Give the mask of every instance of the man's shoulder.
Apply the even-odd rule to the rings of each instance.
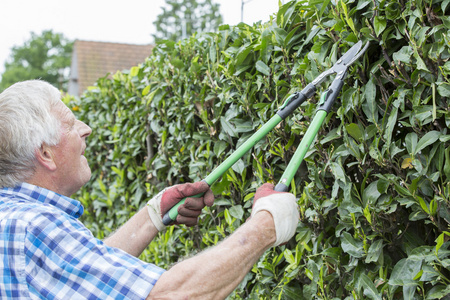
[[[18,239],[22,238],[32,243],[37,240],[41,241],[47,239],[47,235],[51,233],[52,237],[58,236],[61,238],[75,234],[92,237],[90,231],[76,219],[65,213],[59,209],[49,204],[38,202],[26,201],[12,197],[6,201],[0,198],[0,235],[13,233],[18,235]]]
[[[36,201],[30,201],[29,199],[25,199],[17,195],[0,195],[0,211],[7,210],[11,212],[20,211],[26,212],[30,210],[36,210],[36,212],[40,213],[43,211],[53,210],[52,209],[51,205]]]
[[[26,183],[23,183],[13,188],[6,188],[0,189],[0,206],[4,205],[5,207],[24,208],[30,207],[47,210],[58,214],[58,210],[73,217],[78,218],[83,214],[84,209],[80,201],[61,195],[53,191],[37,186]]]
[[[56,219],[65,218],[65,214],[55,207],[51,205],[35,201],[29,201],[19,197],[11,195],[7,197],[0,197],[0,220],[9,220],[11,221],[16,220],[27,226],[35,224],[40,224],[41,227],[43,223],[52,222]]]

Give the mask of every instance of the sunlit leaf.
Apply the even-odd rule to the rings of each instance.
[[[412,163],[412,159],[409,157],[405,158],[402,162],[401,167],[403,169],[408,169],[406,168],[412,169],[413,167]]]

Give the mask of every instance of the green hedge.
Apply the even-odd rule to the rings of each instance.
[[[272,116],[288,96],[299,91],[330,66],[358,40],[371,43],[365,55],[351,67],[340,97],[326,120],[291,185],[291,191],[298,197],[301,219],[296,236],[288,245],[267,251],[229,299],[444,299],[450,292],[450,184],[450,113],[449,109],[450,85],[450,30],[449,0],[413,1],[385,1],[357,0],[331,1],[290,1],[282,6],[272,21],[265,24],[222,26],[217,33],[200,34],[176,43],[168,41],[158,44],[151,55],[142,65],[114,75],[112,79],[103,78],[72,107],[79,117],[93,128],[87,151],[93,172],[92,181],[77,195],[86,207],[85,222],[100,239],[122,224],[164,186],[201,180]],[[319,86],[317,94],[271,132],[212,186],[216,199],[215,206],[204,210],[199,226],[193,228],[173,227],[151,244],[141,258],[164,267],[217,243],[243,223],[250,214],[251,201],[256,188],[266,181],[277,182],[313,118],[317,101],[332,79]]]

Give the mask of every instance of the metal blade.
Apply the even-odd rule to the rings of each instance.
[[[348,66],[352,64],[357,60],[358,60],[361,55],[364,54],[367,49],[369,45],[369,42],[367,42],[363,49],[356,54],[358,55],[355,55],[353,59],[347,63],[347,67]]]
[[[369,43],[367,43],[362,51],[360,51],[362,45],[362,41],[359,41],[349,49],[334,65],[334,66],[320,74],[319,76],[315,78],[311,84],[315,86],[319,85],[324,81],[326,77],[332,74],[335,74],[341,71],[346,70],[348,66],[349,66],[355,61],[367,50]]]
[[[360,50],[363,42],[359,41],[347,51],[336,63],[335,66],[340,65],[348,66],[352,63],[349,62],[354,62],[354,59]]]

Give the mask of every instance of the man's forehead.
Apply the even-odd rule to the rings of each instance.
[[[62,119],[63,120],[67,121],[75,118],[75,117],[72,111],[61,101],[59,103],[53,107],[54,112],[58,115],[58,117]]]

